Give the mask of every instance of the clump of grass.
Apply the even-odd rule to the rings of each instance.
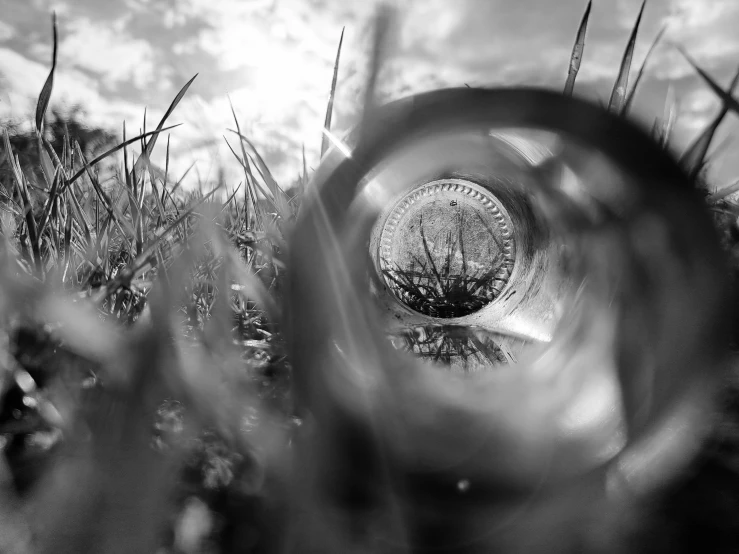
[[[2,356],[0,368],[0,488],[1,551],[8,552],[152,551],[180,543],[177,517],[193,498],[200,498],[211,512],[210,540],[221,551],[233,551],[246,535],[271,509],[273,470],[281,464],[267,461],[288,444],[284,436],[292,424],[289,391],[289,368],[282,348],[277,305],[284,272],[285,238],[298,207],[278,185],[256,149],[236,128],[245,180],[220,202],[215,199],[219,186],[206,193],[181,191],[185,176],[171,176],[169,139],[164,171],[150,162],[158,137],[176,127],[166,124],[196,78],[183,86],[154,130],[128,137],[124,126],[122,142],[89,159],[89,152],[69,130],[53,144],[44,126],[56,69],[55,62],[39,98],[33,139],[5,130],[1,151],[9,179],[3,182],[0,288]],[[27,176],[28,162],[17,157],[13,144],[34,144],[40,168],[34,182]],[[108,182],[102,183],[96,168],[122,153],[123,163]],[[28,519],[13,515],[19,509],[35,516]],[[56,59],[56,25],[54,21],[54,55]],[[245,202],[236,196],[243,189]]]
[[[502,268],[503,252],[498,240],[490,228],[488,230],[491,241],[499,245],[494,260],[486,260],[485,269],[473,268],[468,262],[468,251],[465,247],[463,231],[465,227],[464,216],[459,212],[451,226],[458,231],[454,234],[450,228],[445,237],[435,237],[431,248],[424,229],[423,217],[419,218],[419,236],[423,251],[423,259],[413,253],[410,267],[404,267],[387,260],[383,260],[383,273],[390,287],[402,302],[415,311],[434,317],[443,318],[452,318],[464,316],[479,310],[497,297],[502,289],[503,281],[496,282],[497,275]],[[454,263],[457,258],[461,259],[460,268]]]

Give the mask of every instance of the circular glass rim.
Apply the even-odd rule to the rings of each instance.
[[[462,317],[473,314],[494,302],[507,290],[516,266],[516,244],[511,217],[499,199],[487,188],[469,179],[450,177],[431,180],[412,187],[401,198],[395,199],[383,222],[378,222],[379,234],[377,258],[377,268],[380,277],[398,302],[421,315],[443,319]],[[467,196],[490,216],[490,223],[494,225],[500,244],[502,258],[496,265],[496,270],[489,280],[493,295],[480,306],[472,310],[446,317],[433,315],[413,308],[406,300],[396,284],[385,273],[392,271],[393,247],[399,227],[409,210],[419,203],[433,196],[445,192]]]

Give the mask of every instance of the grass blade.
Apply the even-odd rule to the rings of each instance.
[[[689,61],[693,66],[709,84],[714,91],[720,91],[721,95],[717,93],[722,100],[722,108],[713,120],[696,139],[685,152],[681,157],[680,161],[684,168],[690,172],[691,176],[695,176],[701,169],[704,165],[707,154],[716,132],[718,128],[728,113],[730,109],[736,110],[738,108],[731,108],[730,100],[734,100],[731,96],[739,83],[739,69],[736,73],[730,85],[728,94],[726,93],[689,59]],[[736,100],[733,104],[737,105]]]
[[[164,191],[160,194],[158,186],[154,180],[151,181],[152,190],[152,194],[154,197],[156,206],[158,211],[157,218],[156,227],[159,228],[162,224],[166,215],[166,211],[164,207]]]
[[[739,191],[739,179],[733,183],[727,186],[723,187],[712,194],[706,201],[710,204],[714,204],[723,199]]]
[[[58,43],[57,30],[56,13],[52,12],[52,19],[53,42],[52,63],[52,67],[38,99],[35,120],[37,133],[41,136],[43,129],[44,117],[48,107],[53,88],[54,76],[57,64],[57,47]]]
[[[170,153],[170,137],[169,133],[167,137],[167,142],[165,156],[165,168],[164,175],[162,181],[162,194],[161,201],[163,205],[165,200],[164,196],[169,180],[169,175]]]
[[[134,143],[144,137],[158,134],[161,132],[175,128],[182,124],[177,124],[169,127],[152,131],[125,141],[119,144],[96,157],[91,161],[86,163],[69,179],[65,185],[65,189],[73,183],[89,169],[108,157],[129,145]]]
[[[178,93],[168,108],[158,125],[151,139],[146,144],[145,152],[142,152],[142,156],[146,153],[146,157],[150,157],[157,140],[159,133],[164,130],[164,124],[187,92],[193,81],[197,78],[198,74],[195,74],[182,88]],[[134,169],[140,172],[143,161],[140,157],[134,165]],[[144,138],[150,134],[144,132],[139,138]]]
[[[575,82],[581,63],[584,52],[586,34],[588,22],[592,7],[592,0],[589,1],[579,27],[576,39],[571,56],[567,79],[565,86],[564,93],[567,96],[571,96],[573,92]]]
[[[616,113],[622,113],[628,84],[628,78],[632,62],[634,49],[639,27],[646,4],[646,0],[644,0],[623,56],[618,76],[614,86],[608,106],[608,109]]]
[[[683,49],[678,46],[677,48],[686,59],[711,89],[722,101],[725,108],[739,114],[739,102],[728,92],[722,89],[706,72],[702,70],[690,56]]]
[[[71,210],[67,210],[64,226],[63,259],[63,270],[61,278],[63,283],[66,281],[71,261],[71,250],[72,236],[73,218]],[[68,189],[67,196],[68,197],[72,194]],[[67,206],[71,204],[68,199]]]
[[[10,166],[15,181],[20,188],[20,182],[23,178],[23,176],[12,149],[8,133],[7,128],[3,130],[4,145],[6,153],[5,155],[5,159]]]
[[[28,235],[28,242],[30,243],[32,255],[32,261],[35,265],[36,272],[39,276],[43,276],[43,266],[41,258],[39,238],[35,221],[33,215],[32,206],[19,161],[13,153],[7,128],[4,131],[4,143],[7,154],[7,158],[12,168],[15,179],[23,204],[23,209]]]
[[[439,291],[443,293],[444,286],[439,272],[434,261],[432,253],[430,251],[423,227],[423,220],[421,219],[419,226],[419,231],[427,261],[430,265],[433,274],[439,287]]]
[[[52,212],[52,208],[58,197],[59,185],[61,181],[61,173],[60,168],[54,174],[49,193],[49,195],[43,209],[41,221],[39,228],[39,236],[43,235],[44,230],[49,222]]]
[[[47,189],[51,189],[55,175],[56,170],[47,151],[44,146],[45,140],[43,139],[41,134],[37,134],[37,146],[42,173],[43,174]],[[50,150],[54,150],[50,148]]]
[[[244,141],[251,150],[253,155],[253,159],[256,163],[257,168],[270,193],[267,197],[271,196],[271,200],[278,212],[284,220],[288,220],[290,212],[289,205],[287,196],[273,177],[266,164],[258,152],[255,146],[243,135],[237,131],[229,129],[230,132],[238,135],[242,143],[242,150],[248,161],[249,156],[243,148]],[[255,184],[259,183],[254,179],[252,173],[252,179]],[[262,189],[263,194],[265,189]]]
[[[645,71],[647,65],[653,51],[659,43],[667,28],[666,24],[660,30],[656,36],[649,49],[638,72],[633,85],[624,105],[622,112],[624,114],[628,113],[634,100],[636,91]]]
[[[185,179],[193,168],[196,166],[195,162],[192,162],[188,167],[183,173],[179,180],[175,183],[171,191],[168,191],[167,194],[176,211],[178,209],[175,200],[175,194],[181,186]]]
[[[249,191],[252,197],[255,217],[255,220],[259,220],[257,200],[253,190],[256,181],[253,176],[247,155],[242,141],[239,141],[243,159],[241,160],[224,137],[224,139],[235,157],[239,160],[244,170],[245,176],[245,192]],[[238,135],[241,136],[241,132],[240,125],[230,98],[229,96],[229,102],[236,127]],[[248,197],[245,200],[245,211],[248,215]]]
[[[256,189],[258,188],[265,197],[270,197],[268,193],[254,177],[251,168],[248,157],[244,148],[243,144],[240,144],[242,152],[246,159],[242,160],[235,151],[224,135],[224,140],[232,153],[245,171],[245,218],[248,216],[248,203],[250,198],[252,202],[254,219],[254,226],[259,229],[263,229],[261,211],[257,199]],[[249,221],[245,219],[245,226],[248,227]]]
[[[125,187],[127,193],[128,203],[131,213],[132,221],[135,237],[136,255],[140,255],[143,248],[143,235],[141,231],[141,216],[138,205],[137,196],[138,176],[139,172],[135,169],[137,164],[129,171],[127,147],[123,147],[123,153],[124,157]],[[125,144],[126,134],[125,121],[123,124],[123,138]],[[144,151],[138,159],[140,160],[144,159]]]
[[[234,190],[232,194],[228,197],[224,203],[221,213],[227,209],[233,200],[238,191],[239,191],[241,187],[241,182]]]
[[[329,97],[324,124],[324,128],[329,131],[331,130],[331,125],[335,93],[341,52],[345,28],[342,28],[342,30],[336,56],[333,72],[332,82]],[[320,156],[323,157],[328,148],[328,141],[326,136],[322,134],[322,139]]]
[[[88,177],[98,198],[107,212],[109,217],[117,227],[130,250],[130,241],[128,237],[129,234],[134,234],[134,231],[117,208],[118,200],[112,202],[98,181],[90,171],[91,164],[85,163],[85,159],[79,143],[75,142],[75,146],[78,152],[80,159],[84,164],[84,168],[88,173]]]
[[[663,122],[658,139],[659,144],[663,148],[667,148],[669,141],[677,116],[677,100],[675,94],[674,88],[671,84],[668,88],[665,106],[665,112],[663,116]]]
[[[82,228],[87,247],[92,246],[91,224],[85,212],[79,203],[75,194],[69,189],[67,189],[67,195],[75,215],[75,218]]]
[[[253,151],[254,157],[250,154],[247,154],[255,166],[259,175],[269,188],[270,192],[274,198],[273,202],[277,211],[284,220],[288,220],[290,216],[290,204],[287,195],[277,183],[266,164],[263,160],[254,146],[250,142],[249,145]]]

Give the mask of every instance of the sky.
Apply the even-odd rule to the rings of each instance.
[[[172,168],[181,171],[195,161],[196,175],[204,181],[215,178],[220,166],[234,185],[239,179],[239,165],[227,148],[224,136],[234,145],[229,97],[244,133],[251,138],[280,182],[288,186],[300,172],[303,145],[309,166],[318,165],[321,131],[339,36],[346,27],[337,90],[334,127],[339,133],[355,122],[360,107],[374,3],[369,0],[0,0],[0,119],[9,117],[31,123],[36,100],[49,71],[51,58],[51,12],[56,10],[59,30],[59,61],[51,104],[62,107],[81,106],[88,122],[120,133],[125,120],[129,134],[141,128],[146,107],[148,129],[153,128],[178,91],[195,73],[199,75],[169,122],[183,124],[171,133]],[[571,49],[587,0],[392,0],[399,12],[390,62],[380,77],[381,97],[390,99],[445,86],[540,86],[561,90],[565,82]],[[677,148],[686,146],[718,110],[718,101],[673,46],[680,45],[719,83],[726,87],[739,66],[739,0],[648,0],[634,57],[635,71],[662,25],[669,25],[664,39],[652,57],[634,106],[634,116],[647,126],[662,113],[668,88],[672,87],[680,104],[674,139]],[[607,101],[642,0],[594,0],[584,55],[575,93],[587,98]],[[739,176],[739,156],[732,155],[736,142],[723,143],[739,131],[736,116],[729,116],[716,142],[725,145],[713,167],[714,184],[720,188]]]

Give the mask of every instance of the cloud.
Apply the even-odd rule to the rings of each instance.
[[[10,25],[1,21],[0,22],[0,42],[6,41],[14,37],[16,33],[14,28]]]
[[[150,87],[156,81],[156,63],[154,51],[149,43],[142,39],[134,39],[126,31],[127,19],[123,18],[107,23],[93,21],[86,17],[70,20],[65,24],[64,33],[60,38],[59,51],[59,65],[95,75],[103,86],[114,92],[122,83],[127,83],[140,90]],[[48,41],[33,48],[30,52],[40,58],[51,59],[51,45]]]
[[[77,71],[60,72],[55,78],[53,96],[55,105],[70,107],[76,105],[81,106],[90,124],[108,128],[119,125],[124,118],[130,118],[142,110],[134,103],[112,99],[100,93],[97,80]],[[48,75],[49,67],[29,59],[8,48],[0,48],[0,80],[6,93],[6,98],[0,97],[0,117],[24,120],[30,119],[35,111],[35,105],[39,94]]]

